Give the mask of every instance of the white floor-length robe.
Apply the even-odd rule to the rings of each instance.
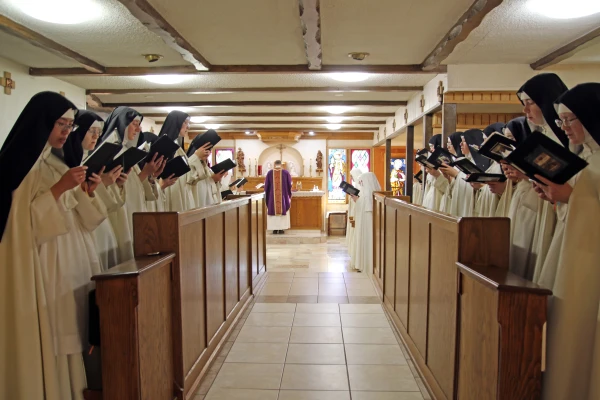
[[[103,221],[93,233],[97,253],[102,269],[106,270],[113,267],[121,262],[120,258],[119,245],[112,224],[108,218]],[[107,188],[102,184],[96,189],[95,193],[99,200],[102,201],[108,213],[112,213],[123,207],[125,200],[121,197],[120,188],[115,183]]]
[[[472,186],[464,180],[466,177],[465,173],[459,172],[453,183],[450,205],[447,212],[448,213],[456,217],[472,217],[476,198],[476,193]]]
[[[441,202],[444,191],[448,182],[444,176],[440,174],[437,178],[430,174],[427,174],[427,183],[423,199],[423,206],[429,210],[438,211],[440,207]]]
[[[531,280],[533,279],[534,272],[537,255],[534,248],[534,237],[536,226],[536,220],[539,205],[537,193],[533,190],[532,185],[529,181],[523,180],[518,183],[514,189],[508,215],[511,220],[511,232],[510,271],[526,279]]]
[[[514,186],[512,181],[507,180],[505,190],[501,196],[499,200],[494,217],[509,217],[510,206],[513,195]]]
[[[414,179],[413,186],[412,204],[418,205],[422,205],[423,199],[423,187],[422,183],[420,183]]]
[[[195,170],[191,170],[186,174],[182,176],[171,186],[167,188],[164,192],[166,200],[166,208],[168,211],[179,212],[190,210],[197,207],[194,195],[195,188],[193,183],[189,183],[194,181],[193,177],[187,176],[195,173]],[[175,157],[180,156],[184,157],[189,165],[189,161],[185,152],[181,147],[176,152]]]
[[[193,193],[195,194],[195,203],[197,207],[203,207],[215,204],[219,204],[221,201],[220,189],[221,187],[220,183],[215,183],[212,177],[213,171],[194,154],[189,159],[189,164],[191,169],[190,173],[185,175],[187,178],[189,184],[196,189]]]
[[[356,222],[354,238],[355,243],[354,248],[355,268],[370,275],[373,273],[373,192],[382,190],[373,172],[361,175],[362,185],[362,189],[359,196],[360,196],[355,205],[355,214]],[[363,179],[366,174],[371,174],[371,178]]]
[[[557,400],[567,399],[596,400],[600,398],[600,154],[600,146],[594,141],[592,145],[586,144],[587,160],[589,164],[578,176],[568,203],[569,209],[564,224],[564,234],[560,249],[558,266],[549,310],[547,336],[547,368],[543,378],[543,390],[544,400]]]
[[[473,214],[473,216],[478,217],[494,217],[501,197],[493,193],[492,193],[488,185],[484,185],[479,191]],[[501,165],[493,161],[492,164],[485,173],[494,174],[502,174]]]
[[[350,221],[351,218],[355,218],[355,207],[356,203],[350,197],[348,205],[348,214],[346,230],[346,242],[348,253],[350,256],[350,267],[353,268],[355,267],[355,263],[353,258],[354,254],[354,244],[355,226],[353,227]],[[360,190],[361,188],[358,182],[360,176],[363,172],[360,168],[355,168],[350,171],[351,176],[355,187]],[[356,226],[356,221],[354,223]]]

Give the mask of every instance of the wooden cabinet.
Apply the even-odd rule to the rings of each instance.
[[[322,196],[317,197],[292,197],[292,201],[290,211],[290,221],[292,229],[315,229],[322,230],[323,220]]]

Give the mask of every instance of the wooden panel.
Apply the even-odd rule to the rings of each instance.
[[[431,224],[431,243],[429,286],[428,344],[427,349],[427,364],[435,376],[447,398],[452,398],[453,394],[455,361],[457,296],[456,298],[457,276],[455,261],[458,257],[458,235],[454,232],[448,230],[439,224]]]
[[[217,214],[206,219],[205,230],[205,247],[207,251],[205,252],[206,264],[206,327],[208,343],[210,343],[215,334],[225,320],[225,306],[224,302],[225,292],[224,267],[224,219],[222,214]]]
[[[250,206],[246,206],[238,208],[239,226],[238,224],[239,242],[238,246],[239,254],[239,291],[240,297],[251,287],[250,274],[251,276],[250,267],[251,264],[250,259],[250,225],[249,212]]]
[[[266,261],[265,258],[266,255],[264,251],[265,243],[265,231],[264,227],[266,222],[265,203],[262,198],[257,200],[257,210],[258,214],[257,219],[257,227],[258,231],[257,233],[258,239],[257,246],[258,256],[257,260],[258,264],[258,270],[259,274],[264,270]]]
[[[492,265],[507,270],[509,266],[510,242],[510,220],[506,218],[472,218],[460,220],[459,225],[461,241],[459,250],[458,261],[465,263],[484,265]],[[494,229],[489,228],[493,223]]]
[[[407,210],[397,209],[396,228],[396,241],[395,245],[396,251],[396,272],[395,276],[396,284],[395,311],[406,330],[408,326],[409,292],[409,285],[410,279],[409,270],[411,238],[410,234],[411,230],[411,218]],[[414,239],[419,241],[419,238]]]
[[[153,269],[140,277],[138,286],[137,329],[139,336],[138,344],[140,373],[141,399],[156,400],[173,399],[173,367],[172,308],[171,267]]]
[[[427,326],[429,272],[430,238],[430,227],[427,219],[416,217],[411,221],[411,237],[419,240],[413,240],[410,256],[410,266],[409,301],[408,332],[419,351],[421,356],[426,360],[427,336]]]
[[[258,254],[258,210],[257,212],[258,203],[252,200],[251,205],[251,259],[252,279],[259,275]]]
[[[317,229],[322,230],[323,215],[322,208],[322,197],[292,197],[290,212],[290,222],[292,229]]]
[[[240,297],[239,293],[238,260],[239,256],[238,249],[239,234],[238,227],[238,209],[226,210],[225,217],[225,315],[228,316],[236,305]]]
[[[444,95],[444,103],[469,104],[521,104],[517,96],[515,91],[459,91],[455,92],[446,92]]]
[[[385,227],[385,238],[384,279],[384,295],[391,304],[395,305],[396,267],[396,234],[397,230],[396,223],[396,210],[392,208],[387,208],[385,215],[386,220]]]
[[[460,366],[458,380],[458,398],[462,400],[497,399],[496,393],[498,372],[498,349],[499,331],[497,321],[497,297],[496,293],[471,279],[462,279],[460,302],[460,355],[459,360]],[[472,384],[480,381],[486,381],[485,385]],[[481,346],[473,346],[473,343],[485,344]]]
[[[373,211],[374,209],[373,216],[373,241],[373,274],[376,279],[379,275],[379,273],[381,262],[381,252],[380,250],[383,245],[382,242],[381,223],[382,203],[378,201],[374,200]],[[381,284],[381,281],[376,283]]]
[[[186,376],[207,346],[208,342],[205,329],[205,299],[206,295],[205,288],[204,232],[203,227],[204,221],[197,225],[188,225],[181,227],[181,234],[186,245],[182,245],[179,258],[180,262],[181,304],[183,347],[183,368]]]

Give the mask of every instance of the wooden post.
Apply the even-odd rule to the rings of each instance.
[[[391,139],[386,139],[386,143],[385,162],[384,166],[385,170],[385,190],[390,192],[391,188],[390,176],[391,170],[390,171],[391,154]]]
[[[454,133],[456,131],[457,121],[457,104],[451,103],[444,103],[442,107],[442,147],[444,147],[450,134]]]
[[[423,130],[423,141],[421,149],[425,148],[429,148],[429,141],[433,135],[433,114],[423,115],[423,122],[422,120]],[[420,168],[423,172],[422,181],[422,189],[424,194],[425,189],[427,173],[423,167]]]
[[[414,173],[413,169],[414,161],[414,126],[410,125],[412,126],[407,126],[406,133],[407,134],[406,141],[406,180],[404,186],[405,188],[404,195],[410,196],[412,202],[413,188],[413,177]]]

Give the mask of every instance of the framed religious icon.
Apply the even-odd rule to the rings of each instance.
[[[348,172],[347,167],[347,149],[329,149],[328,154],[327,163],[328,181],[327,185],[328,189],[328,203],[346,203],[347,199],[346,194],[341,188],[340,186],[343,181],[346,181]]]
[[[403,195],[406,177],[406,158],[392,158],[390,161],[390,185],[394,196]]]
[[[351,157],[350,155],[351,162],[351,166],[350,164],[349,171],[350,171],[356,168],[359,168],[365,172],[371,172],[371,149],[350,149]],[[356,183],[351,177],[352,181],[352,185],[356,187]]]

